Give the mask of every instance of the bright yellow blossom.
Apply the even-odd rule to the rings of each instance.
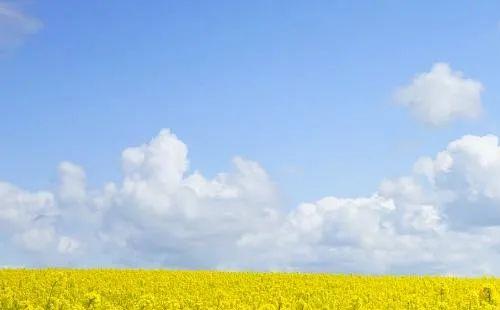
[[[371,309],[403,309],[412,310],[435,309],[465,309],[469,310],[490,309],[500,309],[500,279],[492,278],[471,278],[404,276],[372,276],[281,273],[187,271],[133,270],[84,270],[56,269],[34,270],[21,269],[11,270],[0,270],[0,310],[98,310],[229,309],[254,310]]]

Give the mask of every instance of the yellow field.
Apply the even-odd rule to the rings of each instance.
[[[168,271],[109,270],[0,270],[0,310],[21,309],[235,309],[497,309],[498,295],[500,291],[500,280],[489,278],[467,279],[444,277],[399,277],[383,276],[379,277],[340,275],[309,274],[260,273],[198,272]]]

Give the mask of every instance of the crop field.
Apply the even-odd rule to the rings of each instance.
[[[197,271],[95,270],[81,270],[49,269],[45,270],[5,269],[0,271],[0,310],[19,309],[79,309],[264,309],[268,310],[275,309],[496,309],[499,304],[500,281],[493,278],[469,278],[405,276],[401,277],[284,273],[253,273]]]

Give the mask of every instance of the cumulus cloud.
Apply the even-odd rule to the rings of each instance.
[[[34,34],[40,30],[43,24],[37,19],[26,14],[21,10],[10,2],[0,1],[0,51],[12,48],[18,46],[28,36]]]
[[[43,228],[31,228],[15,236],[15,241],[19,243],[23,248],[28,250],[38,252],[36,251],[41,251],[49,247],[54,240],[54,228],[50,226]]]
[[[61,202],[68,204],[75,203],[81,203],[85,201],[86,197],[86,176],[84,170],[80,167],[70,162],[62,162],[59,166],[59,181],[58,196]]]
[[[277,187],[268,174],[258,163],[239,157],[233,158],[233,169],[210,178],[189,168],[188,147],[169,130],[163,130],[147,144],[125,149],[122,154],[123,179],[116,183],[111,182],[100,188],[92,188],[87,184],[85,170],[74,163],[64,162],[59,166],[59,182],[51,191],[28,192],[8,183],[0,183],[0,250],[10,255],[0,257],[0,265],[145,266],[180,268],[201,268],[393,273],[447,273],[464,274],[499,273],[500,242],[496,236],[500,233],[500,187],[496,184],[500,176],[500,148],[497,136],[465,136],[453,142],[433,157],[421,157],[407,176],[383,181],[374,193],[365,197],[326,197],[290,208],[284,205]]]
[[[500,150],[498,137],[492,135],[482,136],[476,136],[468,135],[450,143],[446,149],[438,154],[434,159],[427,157],[420,158],[415,165],[416,174],[424,175],[444,203],[448,217],[453,220],[451,224],[471,226],[496,226],[500,221],[500,183]]]
[[[62,254],[70,254],[76,251],[80,246],[78,241],[69,237],[65,236],[62,236],[59,240],[57,248],[58,252]]]
[[[56,205],[54,195],[49,191],[30,192],[23,190],[11,184],[0,181],[0,232],[9,233],[29,228],[35,222],[43,222],[45,217],[53,215],[56,211]]]
[[[395,101],[399,104],[408,107],[415,116],[417,118],[425,123],[435,126],[444,125],[456,119],[470,119],[477,118],[480,114],[482,109],[481,98],[481,92],[485,89],[479,81],[464,77],[463,73],[459,71],[454,71],[447,63],[435,63],[429,72],[421,73],[415,76],[411,83],[399,89],[395,95]]]

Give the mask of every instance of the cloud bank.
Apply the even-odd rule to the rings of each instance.
[[[427,124],[435,126],[444,125],[456,119],[470,119],[477,118],[480,114],[482,109],[481,98],[481,93],[484,88],[480,82],[469,78],[465,78],[461,72],[452,70],[448,64],[444,63],[435,63],[429,72],[418,74],[409,85],[403,87],[398,90],[395,95],[395,99],[396,103],[408,107],[417,119]]]
[[[268,174],[258,163],[238,157],[233,159],[233,169],[209,179],[196,171],[190,173],[187,146],[168,130],[163,130],[147,144],[125,149],[122,154],[123,178],[119,183],[110,182],[101,188],[92,188],[87,184],[85,170],[74,163],[64,162],[59,165],[57,187],[47,190],[30,192],[5,182],[0,183],[0,252],[0,265],[51,266],[129,266],[152,267],[321,271],[335,272],[477,274],[490,273],[499,274],[500,244],[500,187],[500,148],[497,136],[465,136],[451,143],[435,156],[418,159],[409,175],[383,181],[374,193],[365,197],[326,197],[290,208],[284,205],[277,187]]]

